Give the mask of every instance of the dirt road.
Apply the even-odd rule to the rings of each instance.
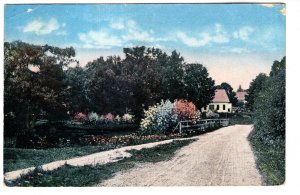
[[[219,130],[199,136],[199,140],[194,142],[189,145],[182,148],[176,152],[175,156],[172,160],[155,163],[149,163],[141,164],[137,167],[125,172],[117,173],[114,177],[99,184],[99,186],[187,186],[234,185],[262,185],[262,179],[255,165],[255,159],[247,138],[252,129],[252,125],[236,125],[223,128]]]

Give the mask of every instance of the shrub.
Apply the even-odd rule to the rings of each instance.
[[[151,106],[147,109],[149,110],[144,110],[144,118],[142,119],[140,124],[141,128],[142,131],[145,132],[151,133],[152,130],[155,130],[155,123],[156,115],[158,112],[161,106],[161,104],[157,104],[153,106]]]
[[[88,115],[88,118],[90,122],[94,122],[94,123],[98,121],[99,119],[99,118],[98,114],[94,112],[90,112]]]
[[[161,102],[149,107],[148,110],[144,110],[144,117],[141,121],[140,126],[142,132],[150,134],[153,133],[163,133],[168,134],[172,132],[180,120],[196,120],[200,119],[201,112],[197,110],[195,105],[191,102],[184,100],[180,100],[173,103],[168,100],[161,100]]]
[[[202,116],[201,118],[202,113],[198,110],[197,109],[196,116],[196,120],[201,120]]]
[[[104,115],[100,115],[98,121],[101,123],[105,122],[105,116]]]
[[[118,123],[119,123],[123,120],[122,119],[118,114],[115,118],[115,122]]]
[[[75,112],[74,120],[78,121],[79,122],[84,122],[88,121],[88,117],[86,116],[87,115],[81,112],[77,112],[76,114]]]
[[[186,101],[188,100],[184,100],[180,99],[182,100],[178,100],[175,102],[174,111],[174,112],[178,114],[178,116],[181,120],[185,120],[196,119],[197,117],[197,111],[196,106],[191,102]]]
[[[110,113],[109,113],[104,116],[104,120],[107,122],[113,122],[114,120],[114,115]]]
[[[134,115],[128,114],[130,113],[125,113],[122,117],[122,121],[126,123],[130,123],[134,122]]]
[[[209,110],[206,114],[206,118],[219,118],[219,114],[212,112],[214,111]]]
[[[168,99],[166,102],[162,102],[162,104],[156,115],[155,121],[157,131],[166,133],[167,131],[168,133],[171,131],[172,127],[174,128],[178,122],[178,115],[175,111],[174,113],[174,103],[171,103]]]

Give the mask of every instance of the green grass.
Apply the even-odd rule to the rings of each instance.
[[[90,146],[76,147],[53,148],[49,149],[33,149],[11,148],[4,148],[4,172],[8,172],[20,169],[34,166],[34,167],[55,161],[60,160],[65,160],[73,157],[82,156],[103,151],[115,148],[119,146],[112,144],[107,145]]]
[[[252,138],[250,138],[250,142],[251,142],[254,153],[257,159],[256,160],[257,166],[261,173],[263,177],[264,181],[266,185],[280,185],[284,183],[285,179],[285,145],[283,141],[275,146],[268,146],[264,144],[260,141],[256,139]]]
[[[230,120],[230,125],[246,125],[253,124],[253,120],[250,116],[246,115],[247,116],[239,115],[235,115],[229,118]]]
[[[68,165],[65,165],[53,171],[46,172],[38,169],[27,175],[22,177],[15,181],[11,182],[6,182],[6,185],[11,186],[78,186],[92,186],[99,183],[104,180],[112,177],[116,173],[120,171],[124,171],[134,167],[137,163],[141,163],[150,162],[155,163],[160,161],[169,160],[174,156],[176,150],[193,142],[195,139],[191,140],[180,140],[174,141],[168,144],[160,145],[153,148],[149,148],[140,150],[130,150],[129,152],[133,154],[131,158],[126,158],[117,162],[107,164],[103,165],[91,166],[76,167]]]

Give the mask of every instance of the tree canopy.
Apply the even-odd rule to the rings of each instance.
[[[251,81],[248,91],[247,89],[247,95],[245,97],[246,102],[247,100],[246,107],[252,111],[253,111],[253,108],[255,100],[257,97],[259,93],[263,87],[267,79],[267,75],[263,73],[260,73],[260,74],[256,76],[256,78]]]
[[[68,87],[65,81],[65,73],[63,69],[70,63],[73,62],[72,57],[76,56],[73,47],[63,49],[46,45],[42,46],[34,45],[18,41],[15,42],[5,42],[4,47],[4,113],[6,117],[14,118],[14,121],[18,121],[21,128],[33,128],[37,117],[43,111],[47,112],[48,118],[60,118],[66,116],[67,112],[66,106],[69,93]]]
[[[122,59],[118,56],[100,57],[90,62],[84,67],[77,66],[69,67],[71,63],[75,62],[75,51],[72,47],[68,48],[60,48],[47,45],[41,46],[19,41],[15,42],[6,42],[4,46],[4,76],[5,88],[4,92],[5,116],[6,121],[13,119],[21,124],[22,128],[34,128],[35,120],[43,114],[43,118],[50,119],[70,117],[79,112],[87,113],[92,111],[101,114],[123,114],[132,111],[138,119],[142,116],[143,110],[163,100],[186,99],[195,103],[198,108],[204,107],[212,100],[214,93],[214,80],[210,77],[206,68],[200,64],[189,64],[184,62],[184,58],[177,51],[173,51],[170,55],[157,48],[136,47],[123,49],[126,58]]]

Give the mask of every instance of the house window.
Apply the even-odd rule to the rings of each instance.
[[[214,105],[209,105],[209,109],[212,110],[214,110]]]
[[[223,110],[227,110],[225,108],[225,104],[223,104]]]
[[[217,109],[215,110],[219,110],[219,105],[217,105]]]
[[[230,108],[228,108],[228,112],[230,112]]]

